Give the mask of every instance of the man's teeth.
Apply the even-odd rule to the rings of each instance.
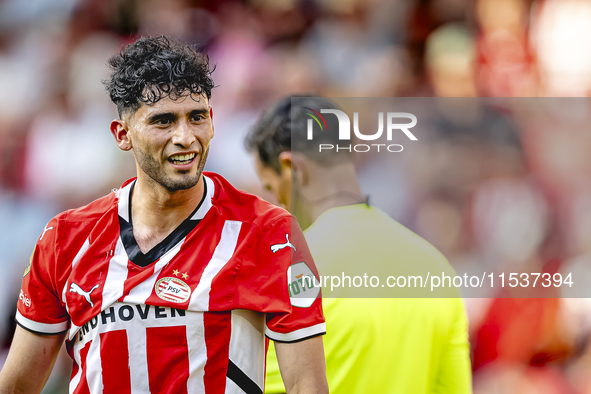
[[[192,154],[180,155],[174,155],[170,157],[168,159],[176,164],[186,164],[190,162],[194,158],[196,154],[194,153],[190,153]]]

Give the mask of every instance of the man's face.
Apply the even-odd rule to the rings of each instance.
[[[255,152],[253,155],[255,163],[255,167],[257,175],[263,187],[274,195],[280,204],[282,204],[287,210],[291,212],[291,172],[289,168],[285,167],[281,167],[281,173],[277,173],[275,169],[264,165]]]
[[[150,106],[144,104],[132,115],[126,121],[128,125],[128,134],[138,167],[138,177],[143,172],[150,178],[170,191],[185,190],[191,188],[197,184],[202,174],[209,150],[209,145],[214,133],[211,108],[206,97],[186,95],[176,100],[166,97]]]

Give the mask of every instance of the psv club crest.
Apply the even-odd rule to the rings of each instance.
[[[191,289],[185,282],[178,278],[170,277],[166,277],[157,281],[155,285],[155,291],[158,297],[166,301],[178,303],[183,303],[189,300],[191,293]]]

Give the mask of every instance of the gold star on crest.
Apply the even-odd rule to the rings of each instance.
[[[183,279],[188,279],[188,277],[189,277],[187,273],[186,272],[182,274]]]
[[[175,269],[174,271],[173,269],[173,273],[176,277],[177,275],[178,277],[179,271]]]

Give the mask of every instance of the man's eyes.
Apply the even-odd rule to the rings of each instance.
[[[172,121],[170,119],[164,118],[160,118],[154,122],[154,124],[159,125],[167,125],[171,124]]]
[[[154,120],[150,123],[159,126],[166,126],[170,125],[174,123],[176,119],[167,117],[163,117]],[[200,122],[206,119],[206,115],[204,114],[197,114],[191,116],[190,121],[195,122]]]

